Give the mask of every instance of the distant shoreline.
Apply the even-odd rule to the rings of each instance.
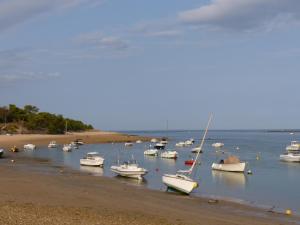
[[[50,141],[55,141],[59,144],[66,144],[71,142],[76,139],[80,139],[87,144],[108,143],[117,142],[138,141],[136,140],[146,141],[150,141],[151,137],[144,137],[140,136],[114,132],[102,131],[89,131],[85,132],[77,132],[66,134],[60,135],[38,134],[26,134],[4,135],[0,135],[0,148],[8,148],[13,146],[17,146],[18,148],[22,148],[24,144],[28,144],[29,143],[34,144],[38,147],[42,147],[48,145]]]

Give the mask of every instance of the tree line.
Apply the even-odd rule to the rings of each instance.
[[[13,104],[9,105],[0,107],[0,123],[2,124],[1,129],[2,131],[13,132],[13,133],[20,129],[24,130],[29,133],[33,133],[40,132],[38,133],[59,134],[63,134],[66,130],[71,131],[83,131],[93,129],[92,125],[85,124],[81,121],[68,118],[64,118],[63,116],[47,112],[39,112],[39,108],[35,106],[31,105],[25,105],[22,109]]]

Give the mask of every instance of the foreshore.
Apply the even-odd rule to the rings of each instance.
[[[22,148],[24,144],[28,144],[29,143],[34,144],[38,147],[47,146],[49,142],[55,140],[59,144],[66,144],[77,139],[82,139],[85,143],[89,144],[106,143],[117,142],[138,141],[136,140],[148,141],[152,138],[148,137],[144,137],[114,132],[102,131],[91,131],[87,132],[70,133],[62,135],[34,134],[18,134],[9,136],[7,135],[0,135],[0,148],[9,148],[15,145],[19,148]]]
[[[11,153],[4,158],[0,159],[1,177],[0,206],[0,224],[14,225],[19,224],[78,224],[135,225],[194,225],[198,224],[209,225],[277,225],[282,224],[286,225],[299,224],[300,218],[293,216],[288,216],[245,205],[224,201],[211,201],[205,198],[194,197],[160,191],[150,190],[143,187],[124,183],[122,179],[103,177],[96,177],[86,173],[79,172],[63,167],[53,165],[51,161],[44,159],[36,159],[24,157]]]

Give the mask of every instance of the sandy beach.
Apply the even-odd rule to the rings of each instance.
[[[139,224],[152,225],[165,224],[192,225],[196,224],[219,225],[252,225],[297,224],[298,218],[268,211],[231,202],[221,201],[211,203],[209,199],[151,190],[138,186],[126,184],[117,178],[97,177],[71,170],[67,168],[54,166],[49,160],[26,158],[11,153],[4,158],[0,159],[1,177],[0,208],[0,224],[101,224],[110,225]],[[14,164],[10,161],[14,159]]]
[[[144,141],[148,141],[152,138],[147,137],[143,137],[114,132],[102,131],[88,131],[90,132],[71,133],[64,135],[58,135],[36,134],[18,134],[10,136],[4,135],[0,135],[0,148],[7,148],[11,147],[15,144],[18,148],[22,148],[24,144],[29,144],[27,143],[35,144],[37,147],[46,146],[50,143],[48,142],[55,140],[59,144],[66,144],[77,139],[82,139],[85,143],[90,144],[102,143],[119,142],[135,141],[140,140]]]

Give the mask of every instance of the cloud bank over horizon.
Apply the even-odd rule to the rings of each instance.
[[[240,31],[247,31],[259,28],[270,29],[274,26],[277,26],[292,21],[300,21],[300,0],[215,0],[207,4],[191,10],[183,11],[178,14],[179,21],[188,24],[203,26],[209,26]]]

